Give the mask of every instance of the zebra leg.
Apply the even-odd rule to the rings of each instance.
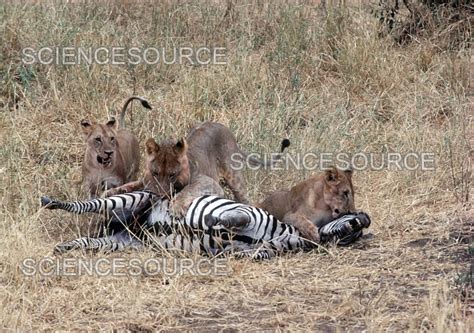
[[[234,252],[233,255],[236,259],[244,259],[246,258],[256,260],[256,261],[269,260],[275,256],[275,252],[269,249],[259,249],[255,250],[248,250],[244,251]]]
[[[59,202],[47,196],[42,196],[40,199],[41,207],[44,207],[51,210],[60,209],[60,205]]]
[[[59,244],[55,246],[54,250],[54,254],[61,254],[69,252],[73,250],[81,249],[86,250],[109,251],[114,251],[120,248],[120,244],[107,237],[95,238],[84,237]]]
[[[204,221],[209,228],[213,227],[217,225],[221,225],[227,229],[242,229],[246,227],[251,221],[250,216],[246,213],[237,209],[236,211],[230,211],[222,213],[219,217],[209,214],[204,217]]]
[[[92,213],[109,213],[113,210],[118,209],[129,209],[133,211],[142,204],[150,201],[154,196],[152,192],[139,191],[130,193],[113,196],[105,198],[100,198],[84,201],[79,201],[65,202],[52,199],[46,196],[41,197],[41,206],[47,209],[60,209],[77,214]]]
[[[123,231],[114,235],[103,237],[98,238],[94,238],[84,237],[70,241],[59,244],[54,248],[54,254],[63,254],[77,249],[110,252],[121,250],[127,247],[140,248],[141,243],[137,240],[132,237],[127,231]]]

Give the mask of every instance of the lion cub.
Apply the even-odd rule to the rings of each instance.
[[[143,98],[136,96],[132,96],[126,100],[122,108],[120,116],[120,129],[114,117],[104,124],[100,124],[94,121],[82,120],[81,125],[85,139],[86,145],[84,160],[82,167],[83,187],[90,197],[96,197],[102,190],[119,186],[135,178],[139,169],[140,155],[138,142],[135,136],[129,131],[124,128],[124,119],[127,108],[132,100],[139,100],[144,108],[151,109],[148,101]]]
[[[346,170],[342,171],[334,167],[321,174],[312,177],[294,186],[290,190],[284,191],[276,191],[271,194],[262,202],[256,205],[256,206],[264,209],[281,221],[295,226],[300,232],[303,237],[318,242],[319,238],[318,229],[335,219],[349,212],[355,212],[354,194],[352,180],[352,170]]]

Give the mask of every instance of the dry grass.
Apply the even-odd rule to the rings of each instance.
[[[401,48],[378,36],[376,20],[365,6],[339,8],[329,5],[329,15],[326,22],[316,4],[299,4],[236,2],[230,7],[220,2],[166,1],[155,4],[122,2],[86,5],[0,4],[1,29],[0,152],[1,203],[0,210],[0,255],[1,325],[2,329],[127,329],[131,330],[232,328],[239,329],[391,330],[472,331],[472,282],[468,265],[472,251],[473,214],[467,198],[471,184],[472,107],[469,103],[469,91],[470,50],[445,51],[426,38]],[[371,236],[350,248],[330,248],[328,252],[296,254],[261,263],[244,260],[230,260],[232,271],[228,276],[200,277],[185,275],[174,277],[79,277],[27,278],[18,269],[23,258],[50,256],[55,243],[88,232],[89,219],[38,210],[38,197],[45,193],[63,198],[77,198],[83,147],[78,124],[82,118],[91,117],[102,120],[116,113],[124,99],[134,92],[149,97],[155,109],[150,113],[135,105],[132,122],[126,121],[143,143],[148,136],[160,138],[185,134],[190,125],[207,118],[228,124],[245,150],[261,152],[274,150],[280,138],[288,135],[293,143],[291,152],[435,152],[436,171],[360,171],[355,176],[357,206],[372,215]],[[227,47],[229,65],[194,67],[178,65],[144,66],[23,66],[19,58],[22,47],[61,46],[139,46],[203,45]],[[268,191],[287,187],[309,175],[307,171],[246,172],[250,197],[257,201]],[[106,255],[145,258],[156,254],[147,252]]]

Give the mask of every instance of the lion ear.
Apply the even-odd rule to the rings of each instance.
[[[182,138],[176,143],[175,147],[175,151],[178,153],[183,154],[181,153],[186,153],[188,147],[187,142],[185,139],[186,138]]]
[[[86,136],[90,134],[92,130],[92,123],[88,120],[84,119],[82,120],[81,121],[81,127],[82,131]]]
[[[115,128],[117,124],[115,117],[111,117],[106,124],[106,126],[110,127],[111,128]]]
[[[154,153],[159,151],[159,146],[153,138],[149,138],[146,142],[146,151],[148,155],[150,155]]]
[[[343,171],[345,175],[346,175],[348,179],[351,179],[353,174],[353,170],[351,166],[348,167],[350,168],[343,170],[345,171]]]
[[[333,165],[331,168],[325,171],[325,181],[329,184],[335,185],[335,184],[339,182],[338,176],[338,172],[339,172]]]

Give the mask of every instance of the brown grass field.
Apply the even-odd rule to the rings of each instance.
[[[377,18],[365,1],[328,2],[328,17],[324,16],[317,2],[244,1],[246,2],[190,1],[133,2],[129,1],[65,4],[55,1],[21,4],[15,1],[0,2],[0,173],[1,185],[0,222],[0,330],[113,330],[147,331],[162,330],[225,330],[409,331],[464,332],[473,331],[472,261],[474,216],[469,195],[472,186],[473,108],[473,60],[468,43],[450,44],[458,24],[416,35],[409,43],[399,46],[390,35],[381,34]],[[290,254],[265,262],[228,258],[228,275],[124,276],[26,276],[20,269],[23,259],[50,257],[55,244],[93,232],[95,219],[39,209],[39,197],[45,194],[64,199],[82,198],[79,185],[84,146],[79,124],[84,117],[103,121],[116,114],[127,96],[134,94],[147,97],[155,109],[148,111],[135,104],[126,124],[139,137],[142,149],[146,138],[183,137],[192,125],[203,120],[216,120],[229,126],[245,151],[268,153],[277,148],[281,137],[291,138],[290,154],[310,152],[387,153],[429,152],[435,154],[435,170],[363,170],[355,172],[356,206],[372,216],[372,225],[362,240],[349,247],[330,247],[321,251]],[[202,47],[226,47],[227,65],[195,66],[180,64],[132,65],[26,65],[21,62],[21,49],[49,46]],[[313,170],[245,171],[249,197],[256,202],[272,190],[287,188],[315,172]],[[170,254],[129,251],[111,254],[73,253],[68,258],[161,258]]]

